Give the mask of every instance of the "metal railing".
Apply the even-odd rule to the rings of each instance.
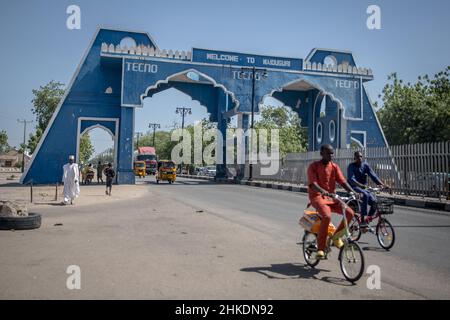
[[[441,198],[449,198],[450,168],[450,141],[445,142],[392,146],[388,148],[382,147],[361,149],[365,157],[365,161],[369,163],[382,181],[391,187],[394,193],[400,194]],[[261,175],[261,164],[253,164],[253,180],[264,180],[303,185],[307,185],[307,169],[310,163],[320,159],[320,151],[315,152],[293,153],[280,160],[278,173],[271,175]],[[335,153],[334,162],[338,164],[346,176],[348,164],[354,161],[354,150],[348,149],[336,149]]]

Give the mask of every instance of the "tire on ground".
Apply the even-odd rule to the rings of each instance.
[[[0,217],[0,230],[22,230],[35,229],[41,227],[41,215],[34,213],[29,213],[29,215],[25,217]]]

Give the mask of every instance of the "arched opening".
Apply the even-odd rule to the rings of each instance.
[[[316,150],[320,147],[320,143],[332,143],[337,149],[341,144],[341,140],[343,135],[341,131],[345,127],[341,126],[343,106],[341,102],[331,93],[327,92],[317,85],[310,82],[304,79],[299,79],[288,83],[278,89],[274,90],[263,98],[272,97],[280,101],[285,105],[289,106],[298,113],[302,126],[308,129],[308,150],[312,151]],[[320,130],[321,137],[319,144],[317,137],[317,126],[318,122],[322,122]],[[333,125],[329,126],[330,120],[334,121],[334,136],[330,131],[333,127]]]
[[[100,124],[91,125],[87,124],[84,125],[82,120],[82,127],[79,133],[77,144],[77,159],[82,177],[81,184],[103,183],[105,179],[103,171],[109,162],[117,172],[117,140],[114,134],[116,127],[116,123],[112,123],[108,126],[104,126]]]
[[[134,145],[134,158],[135,160],[144,146],[154,147],[157,160],[171,160],[172,150],[179,141],[171,141],[171,132],[176,129],[184,129],[191,134],[191,161],[187,164],[183,163],[183,169],[185,173],[196,174],[201,170],[205,163],[200,164],[193,154],[195,148],[193,131],[194,126],[199,125],[205,130],[219,127],[217,122],[221,121],[221,125],[226,127],[230,119],[225,120],[221,114],[235,106],[229,94],[226,102],[227,93],[224,88],[211,79],[194,70],[189,70],[174,75],[149,87],[141,97],[143,107],[136,109],[134,129],[135,134]],[[202,142],[202,155],[207,142],[211,143],[214,139]],[[138,179],[135,181],[153,181],[153,176],[145,179]],[[209,166],[215,166],[215,163],[208,163]]]

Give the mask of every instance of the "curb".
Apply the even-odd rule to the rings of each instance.
[[[188,175],[178,175],[181,177],[193,179],[207,180],[214,181],[221,183],[236,184],[245,185],[255,187],[267,188],[271,189],[302,193],[307,193],[307,187],[301,186],[292,186],[274,183],[257,182],[244,180],[239,181],[231,180],[215,180],[214,177],[208,177]],[[445,211],[442,213],[450,212],[450,203],[435,201],[420,200],[400,198],[394,197],[386,197],[393,200],[395,205],[418,208],[434,210],[441,211]]]

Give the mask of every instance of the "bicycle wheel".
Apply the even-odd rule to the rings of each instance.
[[[339,254],[339,259],[341,271],[347,280],[353,283],[359,280],[363,274],[365,266],[365,262],[363,253],[361,249],[358,244],[354,242],[350,242],[342,247]]]
[[[391,224],[388,220],[384,218],[380,218],[379,222],[377,225],[376,229],[376,233],[377,239],[380,245],[383,249],[388,250],[392,248],[394,244],[395,240],[395,233],[394,229]]]
[[[318,251],[317,237],[315,234],[305,231],[305,233],[303,237],[303,250],[302,248],[304,258],[306,263],[311,267],[315,267],[320,261],[321,260],[316,259],[317,249]]]
[[[359,241],[360,238],[362,233],[361,229],[359,225],[359,220],[357,216],[355,215],[352,219],[349,225],[350,236],[352,241],[357,242],[355,241]]]

